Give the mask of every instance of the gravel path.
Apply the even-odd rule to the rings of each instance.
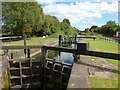
[[[16,59],[24,58],[25,57],[24,50],[14,50],[16,51],[9,52],[9,57],[12,52],[13,54],[13,58]],[[48,43],[41,44],[39,45],[43,45],[50,46],[58,44],[58,40],[53,40],[55,41],[52,40],[50,41],[46,42]],[[41,49],[31,49],[30,51],[31,57],[35,55],[36,54],[41,52]]]

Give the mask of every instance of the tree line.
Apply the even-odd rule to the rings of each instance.
[[[64,18],[62,22],[61,22],[54,16],[46,15],[44,14],[43,9],[37,2],[3,2],[2,5],[2,32],[5,33],[12,35],[23,35],[25,33],[30,37],[35,35],[36,36],[50,35],[58,33],[61,34],[69,35],[76,34],[79,30],[76,28],[71,26],[70,23],[69,19]]]
[[[91,33],[89,34],[94,35],[94,33],[102,34],[103,35],[108,36],[112,37],[111,36],[115,35],[118,30],[119,30],[120,26],[114,21],[111,20],[109,21],[104,25],[103,25],[100,27],[99,27],[96,25],[91,26],[90,28],[86,28],[84,31],[87,33]]]

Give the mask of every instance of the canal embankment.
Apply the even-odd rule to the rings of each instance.
[[[68,85],[68,90],[71,88],[87,88],[85,89],[97,87],[100,88],[105,87],[103,88],[117,88],[118,86],[118,79],[117,74],[118,76],[119,72],[117,64],[112,63],[108,62],[103,58],[98,58],[98,57],[93,59],[93,57],[84,55],[80,55],[80,60],[79,58],[78,62],[74,63],[73,66],[71,73],[70,78]],[[93,47],[97,49],[98,46],[94,46],[97,44],[93,44],[92,46],[90,44],[90,48],[91,47]],[[97,41],[93,41],[92,39],[88,40],[91,42],[96,42],[94,43],[98,42],[99,38]],[[99,47],[98,49],[104,48],[104,45],[103,47]],[[85,42],[85,40],[81,40],[81,42]],[[113,62],[118,62],[115,60],[113,60]],[[110,44],[109,42],[106,43]],[[108,83],[105,84],[105,82],[106,82]],[[112,42],[111,46],[113,44]],[[115,70],[116,72],[116,73],[114,72]],[[101,44],[103,43],[98,43]],[[113,50],[112,48],[111,50]],[[109,50],[110,52],[110,49]],[[104,83],[104,86],[103,85]]]

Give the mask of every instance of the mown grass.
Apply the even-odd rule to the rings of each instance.
[[[85,41],[89,43],[89,49],[91,50],[100,51],[109,52],[118,53],[118,43],[113,42],[111,41],[107,41],[100,39],[92,40],[94,39],[85,39]],[[119,81],[118,77],[120,74],[119,70],[116,69],[112,71],[116,74],[116,76],[110,79],[100,78],[93,77],[89,77],[90,84],[91,88],[118,88],[118,79]],[[120,64],[120,61],[112,59],[108,59],[104,58],[96,57],[91,56],[92,59],[104,59],[108,62],[116,65],[119,67],[120,67],[119,62]]]
[[[28,43],[25,45],[37,45],[45,43],[51,41],[57,40],[57,38],[49,38],[37,37],[33,37],[29,39],[25,42]],[[13,42],[15,43],[11,42],[7,43],[3,43],[2,46],[11,46],[24,45],[24,40],[19,41],[18,42],[16,41]],[[3,53],[3,50],[0,50],[0,53]],[[12,51],[14,50],[9,50]]]
[[[89,42],[90,49],[93,50],[99,51],[110,52],[118,53],[118,44],[110,41],[106,41],[101,39],[92,40],[94,39],[85,39],[86,42]]]
[[[85,39],[85,41],[89,43],[89,48],[90,50],[95,50],[95,51],[113,52],[113,53],[118,53],[118,43],[110,42],[109,41],[106,41],[101,39],[96,39],[96,40],[93,40],[93,39]],[[107,60],[109,62],[118,66],[118,60],[114,60],[114,59],[104,59]],[[93,58],[93,59],[101,59],[101,58],[98,57],[93,57],[92,55],[91,58]],[[103,59],[103,58],[102,59]]]
[[[37,45],[45,43],[52,40],[56,40],[58,38],[48,38],[38,37],[35,37],[31,38],[26,41],[27,43],[27,45]],[[17,44],[17,42],[15,43],[6,43],[2,44],[2,46],[6,46],[19,45],[24,45],[24,40],[19,41]]]
[[[94,88],[118,88],[118,80],[109,79],[99,78],[93,77],[89,77],[91,87]]]

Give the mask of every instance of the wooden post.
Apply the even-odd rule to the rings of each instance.
[[[13,53],[11,53],[11,59],[13,59]],[[13,61],[10,61],[9,64],[12,65],[13,63]]]
[[[62,37],[63,36],[59,35],[59,47],[63,46],[62,45],[61,43]],[[61,61],[61,52],[59,52],[59,61]]]
[[[30,49],[28,49],[28,58],[30,58]]]
[[[96,37],[94,36],[93,40],[95,40]]]
[[[85,43],[81,42],[82,43],[77,43],[77,51],[82,52],[80,53],[85,53],[88,49],[89,51],[89,43]]]
[[[11,53],[11,59],[13,59],[13,53]]]
[[[77,44],[77,51],[82,52],[80,53],[85,53],[88,49],[89,51],[89,43],[85,43],[82,42],[78,43]],[[78,58],[78,55],[76,58],[75,56],[74,62],[78,62],[78,59],[80,59],[80,54]]]
[[[59,47],[61,47],[62,43],[61,45],[62,38],[61,34],[60,36],[59,34]]]
[[[75,45],[74,43],[74,49],[76,49],[77,41],[76,42],[77,36],[75,33],[74,41]],[[77,54],[73,54],[74,60],[74,62],[77,62]]]
[[[32,80],[33,82],[32,77],[33,73],[32,72],[32,59],[30,59],[30,70],[31,76],[30,74],[31,78],[31,85],[33,83]]]
[[[62,88],[62,80],[63,82],[62,77],[63,79],[62,75],[63,71],[62,72],[63,64],[61,62],[61,72],[60,70],[61,74],[60,72],[61,76],[60,75],[61,85],[60,83],[61,87],[59,88]]]
[[[31,79],[31,85],[32,83],[32,59],[30,59],[30,49],[27,49],[28,53],[27,51],[28,55],[27,53],[28,56],[27,56],[29,59],[30,67],[30,71],[31,75],[30,73]]]
[[[42,83],[42,88],[46,89],[45,88],[45,70],[46,66],[45,68],[46,64],[46,60],[47,50],[45,46],[43,46],[41,50],[42,50],[41,55],[42,57],[41,64],[43,75],[42,81],[41,85]]]
[[[26,42],[27,38],[26,34],[24,34],[24,45],[26,45]],[[25,59],[26,57],[26,49],[24,49]]]
[[[22,77],[22,65],[20,60],[19,64],[20,70],[20,78],[21,88],[23,84]]]
[[[54,77],[54,73],[55,67],[54,69],[55,65],[55,61],[54,63],[55,59],[54,58],[53,64],[52,73],[52,86],[54,89],[54,79],[55,81]]]

